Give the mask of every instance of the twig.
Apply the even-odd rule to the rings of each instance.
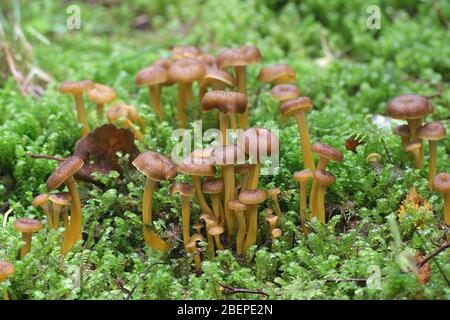
[[[242,288],[238,288],[234,287],[224,284],[218,284],[220,285],[222,290],[221,290],[225,295],[229,295],[241,293],[254,294],[262,295],[268,297],[269,297],[269,294],[260,289],[254,290]]]
[[[129,293],[125,300],[129,300],[137,288],[140,283],[150,271],[153,266],[158,265],[163,265],[166,263],[161,262],[158,262],[151,264],[147,269],[141,276],[132,289]]]
[[[450,281],[447,277],[439,262],[435,259],[433,259],[433,260],[442,276],[444,279],[448,287],[450,287]],[[425,242],[419,232],[415,232],[415,235],[416,233],[424,246],[425,246]],[[427,261],[427,259],[422,260],[425,261]],[[432,257],[428,259],[428,260],[432,258]]]
[[[440,253],[449,248],[450,246],[450,242],[448,242],[442,245],[436,250],[432,253],[423,259],[418,265],[419,268],[425,265],[428,261],[436,256]]]
[[[62,158],[54,156],[43,154],[38,154],[28,153],[28,156],[32,158],[41,159],[47,159],[59,161],[63,161],[67,159],[63,158]]]

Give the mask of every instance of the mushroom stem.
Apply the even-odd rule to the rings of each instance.
[[[53,203],[53,229],[56,230],[59,228],[59,224],[60,216],[62,208],[62,206],[57,204]]]
[[[53,220],[52,215],[50,211],[49,205],[46,203],[47,204],[43,204],[41,207],[43,210],[45,212],[48,225],[51,230],[53,229]]]
[[[275,208],[275,212],[278,218],[278,221],[280,221],[281,217],[281,210],[278,199],[277,195],[274,195],[273,194],[272,199],[274,203]]]
[[[201,208],[202,212],[207,213],[213,213],[213,210],[209,207],[208,203],[207,203],[201,188],[201,177],[199,176],[192,176],[192,183],[195,190],[195,195],[198,202]]]
[[[76,183],[74,178],[71,177],[65,181],[65,183],[71,196],[71,218],[69,235],[70,241],[67,251],[70,250],[73,245],[78,241],[82,239],[82,217],[80,197],[78,192]]]
[[[224,250],[223,244],[222,244],[220,239],[220,235],[214,235],[215,243],[217,247],[218,250]]]
[[[127,119],[125,121],[125,126],[130,128],[132,129],[136,140],[139,140],[137,141],[142,142],[144,137],[143,136],[143,135],[137,127],[136,129],[136,127],[131,120]]]
[[[221,140],[221,145],[227,145],[228,143],[227,129],[228,125],[228,118],[226,114],[221,112],[219,112],[219,116],[220,126],[221,137],[220,142]]]
[[[429,170],[428,175],[429,182],[428,184],[430,192],[433,188],[432,186],[434,177],[435,177],[437,170],[436,158],[437,142],[433,140],[429,140],[429,156],[430,154],[429,163]]]
[[[310,198],[310,209],[313,215],[316,216],[317,206],[316,208],[317,200],[318,188],[318,184],[315,178],[313,178],[313,181],[311,189]],[[317,170],[325,170],[329,161],[329,159],[325,157],[321,156],[320,155],[319,160],[317,167]]]
[[[448,226],[450,226],[450,192],[446,192],[444,195],[444,223]]]
[[[257,233],[257,226],[258,222],[257,219],[257,205],[249,205],[248,216],[247,234],[244,243],[243,248],[243,252],[246,252],[248,248],[249,248],[254,244],[256,243]]]
[[[68,206],[65,206],[62,211],[63,222],[64,230],[63,235],[62,233],[63,239],[66,239],[69,231],[70,226],[68,214]]]
[[[223,165],[222,168],[222,175],[224,183],[224,203],[223,208],[224,208],[228,239],[232,236],[234,222],[232,214],[230,210],[227,205],[229,201],[235,198],[235,186],[234,167],[231,165]]]
[[[235,213],[238,224],[238,229],[236,241],[236,251],[239,256],[242,256],[244,248],[244,244],[246,229],[246,227],[247,229],[245,216],[243,211],[236,210]]]
[[[321,223],[325,224],[326,220],[325,209],[325,195],[326,187],[320,186],[319,184],[318,188],[317,197],[317,211],[316,216]]]
[[[250,190],[258,188],[259,183],[260,169],[260,164],[261,163],[257,162],[251,166],[251,169],[249,179],[247,183],[246,190]]]
[[[201,272],[201,259],[200,254],[198,249],[195,244],[194,247],[191,249],[187,249],[187,251],[191,253],[193,257],[195,265],[195,271],[198,276]]]
[[[296,112],[295,117],[297,121],[298,129],[300,137],[303,160],[305,168],[307,168],[311,170],[315,170],[315,165],[311,148],[311,144],[307,125],[305,112]]]
[[[421,126],[422,120],[423,119],[407,119],[409,130],[410,128],[410,138],[411,142],[416,142],[420,141],[417,136],[417,129]],[[421,168],[422,166],[423,160],[422,162],[423,156],[423,145],[417,152],[413,152],[414,160],[414,161],[416,168]]]
[[[237,66],[233,69],[235,69],[236,77],[236,83],[238,92],[242,93],[246,95],[247,95],[246,74],[246,67],[244,66]],[[244,129],[248,127],[248,108],[246,108],[245,112],[241,114],[239,114],[239,122],[240,128]]]
[[[161,95],[160,85],[156,84],[157,85],[153,85],[149,86],[149,91],[150,101],[152,106],[160,121],[163,121],[163,109],[161,104],[161,100],[160,93]]]
[[[220,194],[212,194],[210,195],[212,208],[214,215],[216,218],[220,223],[221,224],[223,224],[225,220],[223,216],[223,213],[221,213],[221,198]]]
[[[236,114],[230,114],[229,116],[231,124],[231,127],[235,132],[238,128],[236,116]]]
[[[186,128],[186,118],[185,111],[187,103],[187,98],[188,100],[187,93],[188,89],[187,84],[181,82],[180,81],[178,85],[179,89],[178,96],[177,112],[177,116],[180,128]]]
[[[300,190],[299,209],[299,215],[306,220],[306,216],[305,211],[307,207],[307,182],[300,182],[299,184]]]
[[[98,103],[97,102],[96,107],[97,116],[99,120],[103,118],[104,110],[104,104],[102,103]]]
[[[190,234],[190,205],[191,197],[181,196],[182,206],[182,217],[183,235],[183,239],[185,248],[187,249],[187,245],[189,242],[191,237]]]
[[[6,290],[3,294],[3,300],[9,300],[9,296],[7,291]]]
[[[22,232],[22,239],[25,243],[23,247],[21,249],[21,259],[22,259],[31,251],[32,233],[24,232]]]
[[[81,137],[82,137],[86,136],[89,132],[90,131],[88,121],[87,123],[87,118],[83,100],[82,93],[75,93],[77,94],[72,94],[74,95],[77,113],[79,123],[83,125],[82,129],[81,130]]]
[[[209,253],[210,251],[211,258],[214,258],[215,256],[215,249],[214,238],[208,231],[208,230],[210,226],[206,226],[206,231],[208,247]]]

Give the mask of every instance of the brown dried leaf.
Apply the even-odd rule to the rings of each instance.
[[[429,262],[426,262],[423,266],[418,269],[418,273],[417,276],[420,284],[422,285],[428,283],[430,279],[431,273]],[[417,264],[419,265],[423,260],[423,257],[420,252],[417,252],[415,256]]]

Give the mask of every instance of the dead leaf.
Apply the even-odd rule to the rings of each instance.
[[[418,269],[418,273],[417,276],[420,284],[422,285],[428,283],[430,279],[431,273],[429,262],[426,262],[425,264]],[[418,265],[423,261],[423,257],[420,252],[417,252],[415,256],[416,262]]]

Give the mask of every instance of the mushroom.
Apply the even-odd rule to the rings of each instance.
[[[258,219],[258,215],[257,206],[266,200],[267,196],[266,192],[261,189],[252,189],[240,193],[238,198],[240,202],[248,205],[247,234],[244,243],[243,251],[246,252],[246,250],[256,243],[257,235]]]
[[[48,225],[50,229],[53,229],[53,218],[51,214],[50,209],[48,202],[49,196],[46,192],[35,197],[32,201],[32,206],[34,207],[38,207],[42,208],[42,209],[46,215]]]
[[[217,61],[216,57],[210,54],[201,54],[195,57],[195,58],[204,64],[205,68],[218,68]]]
[[[177,113],[179,124],[181,128],[186,128],[186,120],[185,109],[188,101],[192,95],[192,82],[198,81],[202,79],[205,73],[205,69],[203,64],[199,61],[193,58],[182,58],[177,60],[170,66],[169,71],[169,77],[178,83],[179,94],[177,108]]]
[[[272,214],[267,214],[265,218],[268,223],[270,227],[270,229],[271,233],[277,226],[278,224],[278,220],[279,220],[277,216]]]
[[[434,177],[433,184],[433,189],[438,192],[443,193],[444,197],[444,221],[447,226],[450,226],[450,174],[446,173],[439,173]]]
[[[11,276],[14,274],[15,270],[14,266],[10,263],[9,262],[0,260],[0,283],[5,281],[6,280]],[[9,296],[7,291],[6,290],[3,294],[3,300],[9,300]]]
[[[220,235],[224,232],[224,228],[222,226],[218,225],[214,226],[213,226],[208,229],[208,233],[214,237],[215,243],[219,251],[220,250],[224,250],[223,244],[222,243],[220,239]]]
[[[249,174],[251,169],[251,166],[248,164],[239,164],[234,167],[234,173],[239,175],[242,177],[241,186],[241,192],[247,190],[247,186],[249,178]]]
[[[247,210],[248,206],[237,199],[234,199],[229,201],[227,205],[229,210],[235,213],[234,214],[238,223],[238,229],[236,241],[236,251],[239,256],[242,256],[244,248],[244,243],[247,226],[246,221],[245,214],[245,210]]]
[[[306,113],[312,110],[313,104],[310,98],[302,96],[288,101],[282,104],[280,108],[280,111],[283,117],[294,116],[296,119],[301,142],[301,146],[304,165],[307,168],[311,170],[315,170],[315,165],[313,157],[311,150],[311,145],[306,118]]]
[[[104,105],[110,103],[116,99],[116,92],[110,87],[106,85],[96,83],[95,85],[94,83],[94,88],[88,91],[88,97],[92,102],[96,103],[96,107],[97,115],[98,119],[102,119],[104,111]]]
[[[280,105],[288,101],[299,97],[301,93],[299,89],[294,85],[290,84],[280,84],[273,87],[270,92],[271,97],[276,100],[279,101]]]
[[[410,139],[410,130],[407,124],[404,125],[400,125],[394,128],[393,131],[394,134],[401,137],[403,147],[404,147],[411,142]]]
[[[336,178],[332,173],[319,169],[314,172],[314,181],[317,181],[318,188],[317,197],[317,210],[315,213],[316,216],[321,223],[325,224],[326,220],[325,209],[325,192],[328,187],[335,182]]]
[[[377,153],[373,153],[369,154],[366,158],[366,161],[369,163],[375,163],[373,162],[377,163],[380,162],[381,158],[381,155]]]
[[[202,183],[202,192],[205,194],[209,194],[211,200],[211,204],[214,215],[222,226],[225,222],[224,211],[221,200],[221,195],[224,190],[224,183],[222,178],[218,178],[216,179],[207,180]]]
[[[147,86],[149,91],[150,103],[154,111],[158,117],[159,121],[163,121],[164,115],[163,108],[161,102],[161,86],[169,81],[168,70],[164,66],[152,65],[153,66],[146,67],[140,70],[136,76],[135,81],[136,86],[140,87]]]
[[[201,259],[200,252],[197,247],[197,242],[199,242],[204,241],[204,237],[200,234],[194,234],[186,245],[185,247],[187,252],[192,254],[194,259],[196,273],[198,276],[201,272]]]
[[[274,247],[275,241],[276,239],[282,236],[282,230],[278,228],[276,228],[271,231],[272,241],[272,251],[274,250],[275,246]]]
[[[147,151],[137,156],[135,160],[131,163],[136,167],[136,169],[146,176],[146,181],[144,189],[143,202],[143,230],[145,242],[154,249],[163,251],[168,250],[168,245],[151,229],[147,226],[151,226],[153,221],[152,216],[152,212],[153,194],[159,181],[172,180],[176,175],[176,167],[169,158],[152,151]]]
[[[67,81],[62,83],[59,88],[59,92],[63,94],[71,94],[74,96],[78,118],[78,122],[82,125],[81,134],[82,138],[90,132],[89,125],[87,121],[87,117],[85,108],[83,100],[83,92],[93,89],[95,86],[93,82],[89,80],[83,80],[78,82],[71,82]]]
[[[446,130],[443,125],[439,122],[432,122],[424,125],[420,127],[417,131],[418,138],[428,140],[429,144],[429,152],[430,156],[429,161],[429,170],[428,174],[429,182],[429,189],[432,190],[432,185],[434,177],[437,171],[437,165],[436,163],[437,157],[436,153],[437,149],[437,141],[444,139],[446,135]]]
[[[422,166],[421,161],[421,157],[420,155],[422,147],[423,147],[421,143],[416,141],[417,142],[411,142],[404,147],[406,148],[404,148],[406,152],[410,152],[413,156],[416,168],[421,168]]]
[[[214,241],[214,237],[209,233],[209,229],[214,226],[218,226],[218,221],[212,213],[203,213],[199,216],[201,220],[205,221],[206,227],[206,232],[208,245],[208,249],[212,258],[216,257],[215,256]]]
[[[59,164],[58,168],[50,175],[46,182],[48,191],[56,189],[64,183],[68,188],[71,198],[71,216],[69,232],[67,237],[65,237],[61,249],[62,255],[68,252],[76,242],[82,239],[82,217],[80,197],[77,189],[77,185],[74,176],[77,171],[79,171],[84,164],[84,162],[79,156],[72,156],[67,158]]]
[[[203,229],[204,225],[201,223],[197,223],[193,225],[193,229],[195,230],[197,234],[201,234],[201,230]]]
[[[305,170],[295,172],[293,176],[293,179],[299,183],[299,216],[305,220],[307,220],[306,213],[305,211],[307,207],[307,184],[309,180],[313,175],[312,171],[308,169],[303,169]],[[306,231],[306,228],[304,227],[304,231]]]
[[[201,55],[201,50],[198,48],[194,46],[176,46],[172,48],[172,59],[175,60],[186,58],[196,58]]]
[[[235,71],[236,77],[236,81],[237,91],[246,95],[247,95],[246,72],[246,66],[252,64],[258,63],[262,61],[262,57],[259,50],[256,46],[251,45],[238,48],[228,49],[219,54],[217,60],[219,68],[223,69],[229,67],[233,67]],[[240,115],[239,120],[240,128],[246,129],[248,125],[248,109],[246,109],[245,112]]]
[[[44,227],[38,220],[27,218],[22,218],[14,221],[14,228],[22,233],[22,238],[25,243],[21,250],[21,258],[23,259],[31,250],[32,237],[33,233],[40,231]]]
[[[67,217],[66,219],[68,206],[70,205],[71,199],[70,193],[66,192],[63,192],[59,193],[51,194],[49,197],[50,202],[52,202],[53,212],[53,229],[57,230],[59,227],[59,222],[61,213],[64,209],[63,217],[64,215],[64,221],[69,218]]]
[[[202,99],[201,104],[201,111],[206,112],[215,109],[219,111],[220,122],[221,140],[221,144],[224,145],[228,144],[228,134],[227,136],[228,121],[227,114],[233,123],[233,120],[232,120],[236,113],[242,114],[247,108],[247,99],[245,95],[241,93],[237,92],[229,92],[217,90],[206,93]],[[234,127],[236,125],[231,125]]]
[[[190,231],[190,204],[192,199],[194,195],[194,188],[190,185],[186,183],[176,182],[172,184],[170,191],[172,195],[179,193],[181,198],[182,204],[182,221],[183,239],[186,250],[187,246],[191,238]]]
[[[222,90],[227,87],[234,87],[234,79],[232,75],[225,71],[214,67],[206,67],[206,71],[204,76],[200,82],[200,98],[201,100],[208,90],[208,86],[211,86],[213,90]]]
[[[278,196],[281,192],[279,188],[272,188],[267,191],[268,196],[272,199],[273,203],[274,203],[276,216],[277,216],[280,221],[281,219],[281,211],[278,199]]]
[[[131,128],[133,132],[135,137],[139,142],[143,142],[143,135],[134,123],[139,119],[139,117],[136,108],[133,106],[121,103],[109,108],[107,113],[107,117],[109,122],[115,124],[123,124],[125,128]]]
[[[261,69],[258,77],[258,81],[262,83],[273,83],[277,85],[288,83],[295,83],[296,79],[296,74],[293,68],[286,64],[276,64],[268,66]]]

